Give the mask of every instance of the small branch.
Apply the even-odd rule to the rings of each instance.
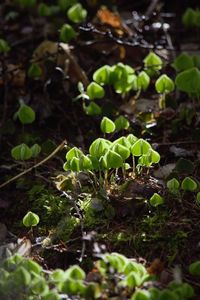
[[[0,189],[15,181],[26,174],[39,167],[40,166],[45,163],[54,156],[60,151],[62,150],[67,143],[65,139],[51,154],[41,161],[33,166],[24,171],[17,175],[13,177],[7,181],[0,185]]]

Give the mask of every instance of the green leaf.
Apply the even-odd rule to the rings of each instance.
[[[187,8],[182,17],[182,21],[183,23],[186,27],[190,27],[195,26],[196,12],[195,10],[191,8]]]
[[[104,88],[95,82],[91,82],[88,86],[86,91],[88,96],[90,100],[96,99],[100,99],[103,98],[105,94],[104,89]]]
[[[11,150],[11,153],[12,157],[16,160],[27,160],[31,158],[32,157],[32,153],[31,149],[25,144],[23,143],[15,147]]]
[[[87,16],[87,10],[83,8],[83,7],[80,3],[76,3],[78,4],[74,4],[67,12],[67,15],[70,20],[75,23],[80,23],[84,22]]]
[[[139,139],[137,137],[132,134],[130,134],[126,137],[131,146],[135,145],[133,144]]]
[[[159,195],[160,194],[154,193],[152,197],[151,197],[149,201],[152,206],[156,207],[163,204],[164,202],[164,198]]]
[[[142,139],[138,139],[131,148],[131,153],[135,156],[140,156],[145,154],[149,154],[148,153],[151,148],[151,146],[148,142],[141,138]]]
[[[36,275],[40,275],[41,271],[42,273],[42,268],[39,264],[34,261],[30,259],[24,259],[21,264],[29,273]]]
[[[23,225],[27,227],[30,227],[37,226],[37,225],[39,222],[39,216],[36,214],[30,211],[24,216],[23,221]]]
[[[88,106],[84,106],[84,109],[87,115],[93,116],[100,115],[102,114],[102,110],[101,107],[94,102],[90,102]]]
[[[196,201],[199,205],[200,203],[200,192],[198,192],[196,196]]]
[[[52,15],[51,7],[48,5],[44,3],[40,3],[38,7],[38,12],[39,16],[43,17],[47,17]]]
[[[119,138],[113,142],[113,146],[117,144],[119,144],[129,149],[131,148],[131,144],[128,139],[128,138],[123,136]]]
[[[150,76],[152,76],[158,73],[158,71],[162,69],[163,63],[160,57],[153,52],[150,52],[144,59],[143,61],[144,63],[146,73]]]
[[[180,185],[179,181],[175,178],[170,179],[172,180],[167,181],[167,187],[171,193],[176,194],[178,192]]]
[[[189,270],[190,274],[194,275],[195,276],[200,276],[200,261],[197,261],[193,262],[191,265],[190,263]]]
[[[137,85],[138,89],[143,90],[145,91],[148,87],[150,83],[150,78],[148,74],[144,71],[143,71],[139,73],[137,77]]]
[[[124,161],[130,156],[130,152],[129,148],[126,147],[122,145],[118,144],[113,144],[112,148],[111,148],[112,150],[120,155]]]
[[[51,277],[51,278],[54,282],[58,283],[65,280],[66,278],[65,273],[66,272],[61,269],[57,269],[53,271],[50,277]]]
[[[173,300],[178,300],[180,299],[179,296],[176,295],[175,292],[168,290],[164,290],[160,292],[159,297],[158,299],[161,300],[170,300],[168,299]]]
[[[189,55],[185,53],[181,53],[174,61],[172,65],[175,69],[178,72],[186,70],[194,67],[195,66],[194,62],[193,57],[192,57]]]
[[[17,115],[19,119],[22,124],[30,124],[34,122],[35,120],[35,113],[33,109],[29,106],[24,104],[22,104],[19,109],[17,113]]]
[[[118,131],[123,130],[127,130],[129,128],[130,124],[128,120],[128,119],[123,116],[119,116],[115,121],[114,123],[115,123],[116,130]]]
[[[110,147],[112,143],[111,142],[107,140],[102,138],[99,138],[97,139],[90,145],[89,152],[91,155],[92,156],[98,158],[98,159],[105,154],[105,153]]]
[[[79,149],[76,147],[71,148],[67,153],[66,156],[66,160],[69,161],[73,159],[74,157],[79,158],[83,155],[83,152]]]
[[[31,286],[31,290],[33,293],[34,294],[41,296],[45,296],[45,294],[47,294],[49,290],[48,284],[44,278],[37,278],[32,282]]]
[[[107,150],[109,151],[104,155],[103,159],[104,163],[104,167],[107,169],[114,168],[119,168],[123,166],[123,160],[121,156],[117,153],[111,150]]]
[[[190,191],[192,192],[196,190],[198,186],[195,180],[194,180],[190,177],[185,177],[181,184],[181,188],[186,191]]]
[[[149,291],[145,290],[141,290],[140,289],[136,290],[136,291],[131,298],[131,300],[151,300],[151,293],[150,295]]]
[[[30,274],[24,267],[20,266],[15,270],[13,276],[14,274],[15,281],[18,286],[28,286],[31,282],[31,278]]]
[[[65,272],[66,279],[67,278],[74,280],[84,280],[86,276],[85,272],[77,265],[75,265],[71,267]]]
[[[101,67],[94,72],[93,76],[93,80],[100,85],[110,84],[108,83],[110,83],[110,79],[111,67],[109,65],[105,65]]]
[[[142,278],[138,275],[140,274],[138,274],[133,271],[134,272],[130,272],[128,276],[126,277],[125,282],[126,282],[128,287],[131,288],[133,288],[137,286],[140,286],[142,282]]]
[[[34,157],[34,158],[38,156],[41,151],[41,146],[37,144],[35,144],[30,148],[32,152],[32,157]]]
[[[79,172],[81,171],[80,162],[80,158],[74,157],[69,161],[70,170],[75,172]]]
[[[156,81],[155,86],[157,92],[162,94],[166,94],[172,92],[174,89],[174,82],[165,74],[161,75]]]
[[[84,171],[88,170],[92,170],[93,169],[93,165],[91,160],[88,156],[84,155],[82,155],[80,159],[80,169]]]
[[[0,55],[2,53],[6,53],[10,51],[10,48],[8,44],[4,39],[0,39]]]
[[[32,63],[29,68],[28,71],[28,77],[33,78],[37,78],[41,77],[42,73],[42,69],[41,68],[38,64],[34,63]]]
[[[103,117],[103,118],[100,125],[101,131],[104,133],[111,133],[115,131],[115,123],[113,121],[106,117]]]
[[[60,35],[59,36],[61,41],[66,43],[68,42],[77,36],[77,34],[74,29],[73,29],[71,25],[67,24],[65,24],[61,27],[60,31]]]
[[[42,298],[42,300],[60,300],[61,299],[57,292],[53,291],[48,292],[46,295],[45,294]]]
[[[200,71],[196,68],[192,68],[182,72],[177,75],[175,81],[176,85],[180,91],[182,91],[192,95],[199,96],[200,94]]]

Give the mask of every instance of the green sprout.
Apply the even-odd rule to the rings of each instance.
[[[198,68],[194,67],[195,68],[192,68],[185,70],[177,75],[175,81],[175,83],[178,89],[181,91],[185,92],[189,95],[191,95],[197,98],[198,99],[200,99],[200,72]]]
[[[103,117],[103,118],[100,125],[101,130],[104,134],[106,133],[110,133],[114,132],[116,127],[114,122],[108,118],[107,117]]]
[[[23,221],[23,225],[26,227],[30,227],[37,226],[39,222],[39,216],[36,214],[30,211],[24,216]]]
[[[156,81],[155,86],[157,92],[161,94],[161,96],[159,100],[159,107],[161,108],[165,108],[166,104],[165,102],[166,100],[166,95],[174,90],[174,83],[166,74],[162,74]]]
[[[181,189],[185,191],[188,191],[192,192],[196,190],[198,186],[195,180],[190,177],[185,177],[182,182],[181,185]]]
[[[104,88],[95,82],[91,82],[88,86],[86,92],[90,100],[99,99],[103,98],[105,94]]]
[[[10,51],[10,47],[7,42],[6,40],[2,39],[0,39],[0,54],[9,52]]]
[[[158,55],[153,52],[151,52],[144,58],[143,63],[144,61],[145,72],[151,77],[158,75],[160,70],[162,69],[163,65],[163,63],[161,59]]]
[[[190,274],[197,276],[200,276],[200,261],[197,261],[193,262],[191,265],[190,263],[189,270]]]
[[[94,72],[93,76],[93,80],[99,84],[102,85],[110,84],[110,76],[112,68],[108,65],[105,65],[101,67]]]
[[[31,150],[26,144],[22,143],[22,144],[15,146],[11,151],[11,153],[12,157],[16,160],[20,160],[24,161],[25,160],[29,160],[32,156],[32,152]]]
[[[115,129],[116,131],[127,130],[129,128],[130,124],[128,120],[128,119],[123,116],[120,116],[114,121],[115,125]]]
[[[67,24],[63,24],[63,25],[60,30],[60,34],[59,36],[61,41],[67,43],[76,37],[77,35],[76,31],[75,31],[71,25]]]
[[[172,180],[167,181],[167,187],[170,192],[170,193],[175,194],[177,194],[179,190],[180,185],[179,181],[175,178],[170,179]]]
[[[76,3],[78,4],[74,4],[72,7],[71,6],[67,12],[67,17],[68,15],[69,20],[75,23],[81,23],[85,21],[87,16],[87,10],[83,8],[83,7],[80,3]]]
[[[182,17],[182,23],[187,27],[200,27],[200,13],[199,9],[196,9],[196,10],[189,7],[190,8],[187,8]]]
[[[28,77],[31,78],[40,78],[42,75],[42,71],[41,67],[37,64],[36,63],[32,63],[29,68],[28,71]]]
[[[30,124],[34,122],[35,120],[35,111],[29,106],[21,102],[20,105],[20,107],[16,114],[16,115],[19,119],[20,121],[23,125],[28,124]]]
[[[151,205],[151,206],[156,207],[162,205],[164,202],[164,198],[157,193],[154,193],[150,199],[149,202]]]

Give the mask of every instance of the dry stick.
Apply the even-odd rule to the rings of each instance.
[[[51,154],[41,161],[33,166],[24,171],[17,175],[13,177],[7,181],[0,185],[0,189],[6,186],[12,182],[16,180],[24,175],[28,173],[45,163],[54,156],[60,151],[64,148],[67,143],[67,142],[65,139]]]
[[[146,13],[144,14],[148,17],[150,17],[153,12],[155,9],[159,1],[160,0],[152,0],[151,3],[147,9]]]

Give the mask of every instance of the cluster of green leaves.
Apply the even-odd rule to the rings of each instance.
[[[104,138],[98,138],[91,143],[88,154],[84,154],[81,150],[76,147],[71,148],[66,155],[66,162],[63,167],[65,171],[69,170],[75,172],[85,171],[90,172],[103,172],[106,178],[108,174],[107,172],[111,170],[120,168],[124,171],[131,168],[130,164],[126,161],[131,157],[133,162],[132,168],[135,174],[135,171],[140,172],[142,168],[150,168],[152,164],[160,162],[160,157],[159,153],[152,149],[150,143],[145,140],[141,138],[139,139],[131,133],[127,136],[123,136],[112,142]],[[101,129],[103,133],[110,133],[114,131],[116,127],[115,123],[111,120],[106,117],[104,117],[101,122]],[[135,158],[137,158],[137,165],[135,170]]]
[[[146,282],[150,281],[152,286],[156,283],[155,278],[149,275],[145,267],[141,264],[130,260],[121,254],[115,253],[103,255],[101,259],[96,264],[96,275],[98,274],[98,281],[92,280],[88,281],[84,270],[77,265],[73,265],[65,271],[57,269],[52,272],[45,272],[42,267],[32,260],[23,258],[17,254],[9,258],[2,263],[0,270],[0,294],[2,300],[10,300],[14,298],[30,300],[38,299],[38,297],[42,300],[60,300],[64,298],[73,299],[79,297],[75,299],[99,299],[103,295],[111,296],[114,292],[120,297],[126,292],[128,298],[132,300],[166,300],[170,299],[179,300],[186,300],[194,297],[194,290],[189,284],[185,283],[172,282],[163,290],[153,287],[148,288],[144,287]],[[199,262],[194,262],[189,268],[192,274],[199,275]],[[112,285],[114,279],[115,285]]]
[[[192,178],[188,176],[184,178],[180,184],[179,179],[173,178],[167,181],[167,187],[170,193],[177,196],[180,196],[180,192],[181,190],[184,192],[189,192],[194,193],[192,192],[197,192],[196,197],[196,201],[199,205],[200,203],[200,199],[199,184],[197,181]]]
[[[190,96],[192,96],[198,98],[200,97],[200,69],[199,71],[200,65],[200,57],[199,55],[195,55],[191,56],[185,53],[181,53],[175,60],[173,64],[172,65],[176,70],[178,73],[175,80],[176,85],[179,90],[185,92]]]
[[[38,144],[37,143],[30,147],[27,144],[23,143],[21,144],[16,146],[12,148],[11,152],[11,156],[16,160],[20,160],[23,161],[28,160],[32,158],[36,158],[38,156],[41,151],[41,146]]]
[[[147,90],[150,83],[151,77],[158,76],[163,66],[163,63],[160,57],[153,52],[151,52],[143,59],[144,65],[144,70],[136,74],[135,69],[128,65],[126,65],[120,62],[113,66],[105,65],[96,70],[93,75],[93,80],[87,87],[85,92],[83,86],[80,82],[78,88],[80,95],[76,99],[82,98],[84,100],[88,99],[89,100],[102,99],[105,95],[105,91],[104,87],[107,85],[111,86],[117,94],[121,94],[123,98],[123,96],[131,91],[136,92],[135,98],[138,98],[141,92]],[[163,101],[165,101],[165,96],[174,90],[174,83],[166,74],[162,74],[156,81],[155,86],[156,91],[162,96]],[[85,104],[84,108],[87,114],[92,115],[96,115],[101,114],[101,107],[92,101],[87,107]]]
[[[198,27],[199,29],[200,25],[200,10],[198,9],[193,9],[189,7],[190,8],[187,8],[182,17],[182,21],[185,26],[188,27]]]

